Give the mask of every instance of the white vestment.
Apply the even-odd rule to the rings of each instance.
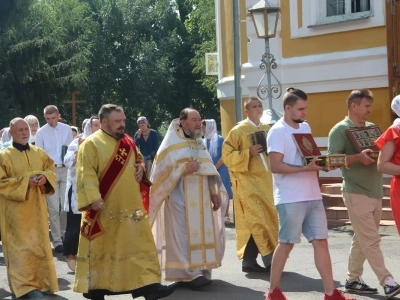
[[[150,222],[155,240],[161,266],[165,271],[167,281],[190,281],[202,275],[210,279],[211,275],[210,270],[220,266],[225,248],[225,231],[223,218],[228,200],[226,190],[207,150],[201,139],[197,141],[184,135],[183,130],[179,126],[179,119],[172,120],[172,122],[155,158],[151,172],[150,179],[153,183],[150,192]],[[196,160],[201,164],[197,173],[186,174],[186,163]],[[220,210],[212,211],[211,194],[220,196],[222,202]]]

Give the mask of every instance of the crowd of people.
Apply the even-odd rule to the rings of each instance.
[[[237,256],[242,262],[242,272],[270,273],[270,285],[266,293],[266,300],[282,300],[287,299],[280,287],[281,276],[291,251],[303,234],[314,249],[315,266],[321,275],[324,300],[353,300],[335,288],[328,244],[327,221],[318,180],[318,172],[323,170],[315,158],[305,166],[292,134],[311,134],[311,128],[305,120],[308,105],[307,94],[299,89],[289,88],[283,98],[284,117],[272,126],[260,122],[263,112],[262,102],[254,96],[244,101],[244,111],[247,117],[233,128],[225,139],[218,134],[215,119],[203,119],[195,108],[185,108],[171,123],[161,143],[146,117],[142,116],[137,119],[138,129],[133,138],[125,133],[126,119],[123,108],[113,104],[102,105],[98,114],[84,120],[81,133],[63,120],[56,106],[50,105],[44,108],[45,125],[40,127],[38,119],[32,115],[11,120],[9,128],[3,129],[0,156],[0,225],[3,249],[11,292],[18,298],[43,299],[44,292],[57,293],[58,286],[49,234],[49,223],[53,250],[65,256],[68,267],[75,272],[74,291],[91,300],[104,300],[107,295],[131,294],[132,298],[143,297],[147,300],[154,300],[170,296],[180,285],[196,290],[212,284],[212,270],[221,267],[225,249],[225,223],[230,221],[229,203],[233,198]],[[400,293],[400,286],[386,268],[380,247],[379,224],[382,209],[383,183],[382,173],[393,175],[391,201],[396,224],[400,229],[399,196],[399,150],[400,125],[394,124],[377,139],[376,144],[381,151],[377,162],[370,156],[371,148],[358,153],[346,132],[350,128],[374,126],[368,120],[374,97],[369,90],[354,90],[347,99],[348,116],[333,127],[329,134],[328,154],[346,154],[346,165],[341,168],[343,176],[342,193],[354,231],[349,256],[345,292],[359,294],[378,293],[377,289],[368,285],[362,278],[364,261],[368,261],[376,275],[386,297],[391,298]],[[266,147],[250,138],[259,131],[265,133]],[[392,110],[400,116],[400,95],[392,101]],[[161,285],[162,270],[171,284]],[[257,263],[257,255],[261,256],[262,266]]]

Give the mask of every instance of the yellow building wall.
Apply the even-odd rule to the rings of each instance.
[[[330,130],[333,126],[347,116],[347,111],[346,100],[351,91],[347,90],[345,91],[329,92],[308,94],[308,106],[306,118],[311,127],[312,131],[314,137],[327,137]],[[369,121],[374,123],[380,127],[382,131],[389,127],[392,122],[390,106],[391,101],[388,97],[388,88],[371,89],[374,96],[374,100]],[[235,106],[234,99],[220,101],[221,121],[222,136],[226,137],[229,132],[235,125]],[[243,119],[245,118],[245,114],[243,114]]]
[[[290,15],[289,0],[281,0],[281,31],[280,36],[282,40],[282,57],[286,58],[319,54],[354,50],[386,46],[386,27],[384,26],[363,29],[315,36],[298,38],[292,39],[290,29]],[[298,7],[302,7],[302,1],[298,0]],[[299,18],[298,26],[303,25]]]
[[[236,114],[235,109],[235,100],[233,99],[227,99],[220,102],[221,126],[221,136],[226,137],[231,129],[236,125],[235,114]],[[246,98],[242,98],[242,119],[246,118],[245,117],[243,110],[244,100],[245,102]]]
[[[281,30],[280,35],[282,43],[282,57],[286,58],[345,51],[386,46],[386,30],[385,26],[314,36],[291,39],[290,22],[289,0],[281,0]],[[339,91],[337,92],[329,92],[309,94],[309,106],[306,120],[310,123],[314,137],[326,137],[333,126],[347,115],[346,99],[351,91]],[[233,56],[233,34],[232,1],[221,1],[220,13],[221,20],[222,58],[223,76],[228,77],[234,75]],[[370,121],[380,126],[381,130],[385,129],[392,123],[391,116],[389,93],[388,88],[370,89],[375,96]],[[220,102],[222,136],[226,136],[235,124],[235,108],[234,99],[225,99]],[[247,62],[247,48],[246,23],[241,22],[241,62]],[[246,16],[245,1],[240,1],[240,16],[243,21]],[[300,9],[298,13],[299,18],[298,27],[302,26],[301,12],[302,0],[296,0]]]
[[[311,127],[312,131],[314,137],[326,137],[333,126],[347,115],[347,111],[346,100],[351,91],[340,91],[336,92],[332,92],[308,94],[308,106],[306,118]],[[374,96],[374,100],[369,121],[374,123],[384,130],[392,123],[390,105],[391,101],[388,97],[388,88],[379,88],[377,89],[371,89]]]

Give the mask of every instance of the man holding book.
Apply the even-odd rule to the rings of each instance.
[[[273,203],[272,186],[272,176],[269,169],[265,146],[265,132],[270,129],[269,125],[260,122],[263,112],[262,102],[257,97],[251,97],[245,101],[244,108],[247,118],[236,125],[229,133],[223,144],[222,159],[229,170],[232,183],[233,195],[235,210],[235,224],[237,236],[236,241],[237,254],[239,259],[243,259],[242,266],[242,272],[268,272],[271,264],[272,255],[277,245],[278,229],[278,222],[277,213]],[[265,267],[260,266],[255,260],[260,252]],[[263,136],[261,140],[257,140],[257,136]],[[264,143],[264,147],[260,144]]]
[[[307,109],[307,95],[303,91],[289,87],[283,98],[284,116],[272,128],[268,133],[267,143],[274,183],[274,194],[275,204],[279,214],[279,243],[273,256],[270,280],[270,287],[265,300],[282,300],[286,298],[279,287],[285,264],[294,245],[301,242],[300,237],[302,233],[313,246],[315,264],[320,274],[324,289],[324,300],[355,300],[351,298],[347,298],[334,287],[331,260],[327,241],[328,237],[327,220],[318,181],[318,174],[324,167],[317,165],[318,156],[314,157],[305,167],[302,155],[305,156],[298,144],[303,139],[297,139],[297,146],[293,135],[300,135],[311,138],[311,127],[304,121]],[[304,147],[310,147],[307,142]]]
[[[366,259],[378,278],[387,298],[392,297],[400,293],[400,285],[395,282],[390,272],[386,269],[382,252],[380,248],[380,241],[379,228],[382,211],[383,183],[383,176],[378,172],[376,161],[371,157],[374,153],[370,147],[361,151],[355,140],[349,137],[349,131],[353,132],[355,128],[359,128],[358,136],[364,132],[366,127],[375,125],[367,121],[373,101],[373,94],[367,89],[353,90],[347,98],[348,115],[331,129],[328,139],[328,153],[339,153],[346,154],[348,167],[341,170],[343,177],[342,189],[344,202],[347,207],[354,233],[348,261],[348,272],[345,287],[348,292],[359,293],[376,293],[377,289],[369,286],[362,280],[363,266]]]

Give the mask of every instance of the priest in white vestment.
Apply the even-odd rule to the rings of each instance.
[[[211,284],[211,270],[220,267],[225,248],[225,231],[223,219],[228,199],[227,194],[220,177],[201,138],[201,119],[199,114],[195,109],[187,108],[180,113],[180,118],[172,121],[155,158],[151,172],[150,179],[153,183],[150,192],[150,222],[155,240],[161,266],[165,271],[166,281],[177,281],[195,290]]]

